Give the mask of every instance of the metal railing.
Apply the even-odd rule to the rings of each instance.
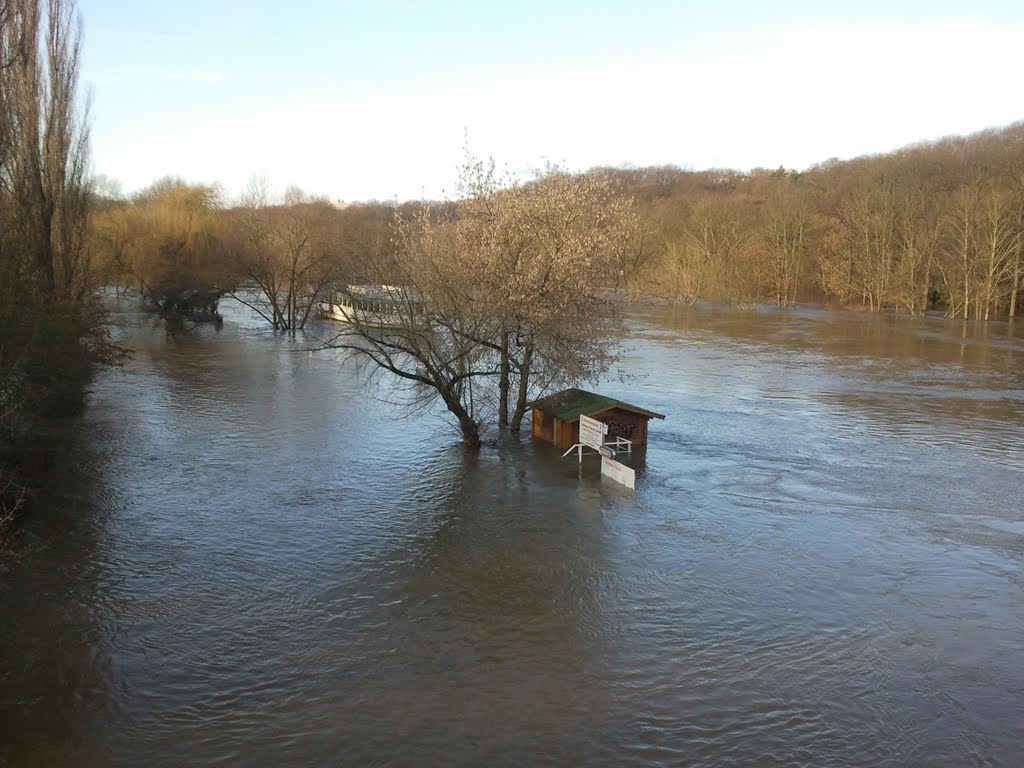
[[[572,446],[563,454],[561,458],[565,458],[573,452],[577,453],[578,460],[581,464],[585,448],[589,452],[605,455],[612,457],[621,451],[627,453],[631,454],[632,442],[628,439],[617,436],[603,442],[602,447],[608,450],[610,454],[606,454],[602,451],[578,442]]]

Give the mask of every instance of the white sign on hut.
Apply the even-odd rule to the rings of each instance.
[[[582,414],[579,418],[579,442],[584,445],[599,451],[604,445],[604,439],[609,429],[607,424]]]

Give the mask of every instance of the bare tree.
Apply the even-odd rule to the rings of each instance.
[[[732,201],[717,194],[708,194],[699,199],[687,223],[686,233],[687,237],[686,248],[691,255],[690,262],[705,266],[714,278],[715,288],[719,297],[738,305],[745,306],[753,303],[758,292],[753,265],[752,228],[749,221],[744,220],[744,211],[737,201]]]
[[[2,109],[3,190],[8,198],[10,222],[18,243],[28,259],[33,283],[40,297],[82,299],[87,275],[85,231],[90,191],[86,179],[88,156],[88,133],[86,116],[81,113],[77,95],[81,26],[74,4],[67,0],[9,0],[3,10],[5,23],[0,44],[0,102]]]
[[[764,249],[764,258],[761,265],[766,287],[778,306],[789,306],[795,304],[806,257],[807,232],[811,223],[806,190],[787,177],[773,179],[772,189],[763,209],[763,221],[760,228]]]
[[[269,322],[274,329],[293,333],[304,328],[327,294],[336,274],[339,245],[331,230],[331,208],[325,202],[310,199],[296,188],[289,189],[282,205],[272,205],[265,181],[255,180],[249,186],[240,215],[240,235],[235,261],[244,290],[232,290],[233,295]]]
[[[1011,294],[1011,278],[1017,274],[1019,267],[1017,262],[1022,234],[1019,225],[1020,213],[1010,189],[1001,179],[990,178],[986,183],[982,193],[978,228],[979,248],[978,261],[975,272],[976,319],[988,320],[997,311],[1000,304]]]
[[[481,446],[480,427],[486,413],[476,384],[497,374],[492,349],[478,342],[489,335],[492,324],[469,306],[472,301],[467,272],[459,267],[460,257],[452,221],[436,221],[436,213],[425,206],[408,221],[396,213],[395,234],[398,245],[398,255],[394,259],[382,252],[365,254],[360,270],[367,283],[339,285],[337,297],[352,306],[348,321],[324,346],[350,351],[354,359],[368,363],[371,371],[387,373],[408,384],[409,404],[422,404],[438,399],[457,422],[465,446],[473,451]]]
[[[461,247],[464,265],[477,276],[474,293],[481,320],[490,321],[491,336],[478,340],[494,349],[499,357],[498,425],[518,432],[530,398],[550,386],[595,379],[607,370],[615,356],[607,328],[613,317],[612,305],[599,291],[603,280],[614,270],[633,235],[640,229],[629,199],[620,194],[603,174],[575,175],[553,167],[528,184],[501,187],[492,182],[493,167],[477,162],[464,171],[471,193],[459,204]]]
[[[90,294],[86,224],[91,192],[86,177],[88,138],[86,111],[77,96],[81,25],[73,0],[0,0],[0,529],[22,498],[8,461],[17,458],[18,440],[30,433],[40,417],[77,411],[83,404],[85,386],[94,364],[114,354],[100,324],[101,315]]]
[[[969,317],[970,309],[975,298],[972,292],[974,284],[972,279],[977,257],[978,243],[977,229],[980,191],[978,183],[970,183],[961,187],[952,195],[945,208],[939,258],[937,264],[949,297],[947,314],[954,318],[962,314],[965,320]]]
[[[600,175],[573,175],[552,168],[528,184],[496,179],[493,164],[469,160],[462,173],[464,198],[445,206],[422,206],[412,218],[396,218],[396,252],[363,255],[357,276],[367,281],[359,285],[355,275],[339,291],[353,309],[349,322],[328,345],[346,349],[375,367],[413,384],[413,393],[440,399],[458,422],[466,446],[479,447],[481,426],[496,410],[499,427],[518,432],[531,397],[554,385],[595,378],[607,370],[615,354],[608,335],[614,314],[599,285],[612,272],[633,224],[631,205]]]

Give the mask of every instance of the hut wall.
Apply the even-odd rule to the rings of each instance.
[[[548,442],[554,442],[554,424],[555,420],[552,416],[537,409],[533,409],[532,414],[532,434],[536,437],[544,440]]]
[[[635,445],[647,445],[647,428],[649,417],[618,408],[614,408],[594,415],[592,417],[609,425],[608,438],[619,436],[628,439]]]
[[[558,448],[563,451],[567,450],[575,444],[579,442],[579,421],[569,422],[556,418],[552,420],[554,423],[553,442]]]

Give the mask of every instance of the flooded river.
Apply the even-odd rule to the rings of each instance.
[[[85,416],[68,429],[63,469],[37,511],[22,522],[29,554],[0,580],[0,765],[7,766],[661,766],[1020,766],[1024,758],[1024,327],[797,311],[785,313],[640,307],[631,314],[623,365],[633,377],[600,388],[669,417],[651,424],[651,446],[639,462],[635,493],[601,480],[593,458],[581,467],[528,437],[467,457],[452,432],[428,414],[406,415],[384,402],[388,394],[331,354],[312,355],[229,306],[226,326],[170,338],[150,318],[126,312],[118,320],[136,355],[124,368],[99,375]]]

